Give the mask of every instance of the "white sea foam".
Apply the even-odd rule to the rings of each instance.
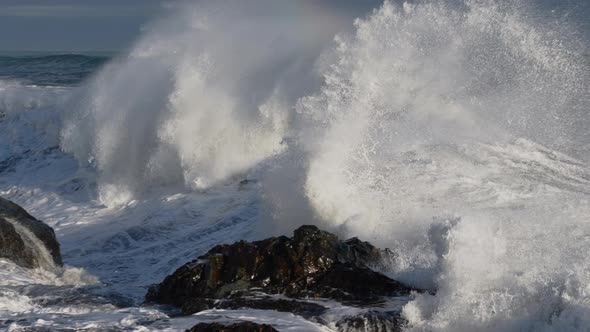
[[[347,235],[357,235],[391,247],[400,254],[391,275],[419,286],[438,289],[436,295],[422,295],[406,306],[404,313],[412,329],[428,331],[535,330],[578,330],[586,324],[588,277],[580,254],[590,249],[582,234],[588,234],[590,171],[586,163],[553,150],[572,151],[587,143],[582,128],[572,125],[573,118],[587,123],[588,68],[575,41],[559,39],[564,36],[528,20],[517,6],[485,1],[469,1],[458,7],[440,3],[395,5],[388,2],[370,17],[356,22],[357,35],[339,39],[335,63],[325,72],[326,82],[320,93],[301,99],[297,108],[305,115],[321,123],[319,138],[310,147],[311,155],[305,188],[309,201],[323,220]]]
[[[587,263],[590,205],[588,57],[584,55],[588,47],[569,25],[568,16],[539,22],[537,4],[517,1],[388,2],[353,25],[346,14],[314,1],[207,1],[181,8],[182,12],[152,26],[128,55],[119,57],[79,90],[60,91],[12,84],[0,98],[3,114],[0,135],[11,147],[0,146],[0,162],[13,155],[21,159],[5,163],[15,170],[0,174],[0,195],[13,199],[55,228],[67,263],[86,268],[105,282],[104,288],[140,302],[146,287],[217,243],[287,231],[302,223],[315,222],[344,236],[356,236],[390,248],[397,254],[388,274],[403,281],[437,291],[433,294],[417,294],[402,310],[411,331],[575,331],[588,329],[589,296]],[[162,319],[157,309],[107,309],[100,313],[84,313],[75,322],[66,314],[54,319],[54,327],[91,324],[102,327],[141,325],[142,319]],[[27,320],[48,318],[31,298],[7,287],[8,311],[23,313]],[[226,319],[244,317],[284,324],[285,329],[308,326],[297,317],[249,311],[222,313]],[[76,157],[81,169],[67,154],[47,149],[55,145],[59,128],[62,149]],[[14,271],[15,283],[40,283],[26,273]],[[238,186],[234,178],[256,180]],[[151,326],[175,330],[161,321]],[[64,91],[70,101],[62,104]]]
[[[287,134],[292,104],[314,84],[312,69],[315,58],[336,31],[339,17],[317,6],[314,11],[293,14],[284,11],[290,4],[286,1],[263,1],[254,5],[235,1],[214,3],[208,2],[185,8],[182,14],[154,26],[129,55],[120,58],[105,68],[79,98],[75,112],[69,116],[63,131],[63,149],[72,153],[84,164],[91,164],[97,168],[101,176],[100,187],[102,201],[109,206],[127,202],[150,186],[183,183],[189,188],[204,189],[247,170],[284,149],[283,140]]]

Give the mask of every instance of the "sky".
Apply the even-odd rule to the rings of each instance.
[[[105,52],[119,52],[124,51],[132,46],[133,41],[137,39],[146,25],[157,17],[165,14],[168,8],[174,8],[174,5],[188,0],[0,0],[0,52],[76,52],[80,53]],[[291,0],[295,1],[322,1],[336,7],[347,8],[354,8],[360,5],[365,10],[372,9],[384,0]]]
[[[142,27],[159,15],[165,10],[161,0],[0,0],[0,51],[41,51],[116,52],[126,49],[140,35]]]
[[[183,0],[0,0],[0,52],[26,52],[31,51],[54,52],[119,52],[127,50],[141,33],[143,28],[151,21],[165,13],[167,7]],[[583,26],[583,30],[590,32],[590,0],[527,0],[536,3],[542,3],[550,9],[567,2],[567,13],[557,12],[557,16],[569,15],[569,19]],[[353,7],[357,4],[361,4],[365,11],[380,4],[384,0],[299,0],[303,1],[322,1],[343,7]],[[392,0],[399,3],[404,0]],[[452,2],[457,0],[446,0]]]

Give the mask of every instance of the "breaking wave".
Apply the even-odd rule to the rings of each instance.
[[[76,97],[61,132],[62,149],[75,155],[82,165],[97,169],[100,200],[110,206],[125,203],[157,187],[177,186],[201,191],[241,175],[256,174],[263,182],[274,222],[288,228],[289,223],[312,219],[348,235],[358,236],[392,248],[398,254],[390,273],[403,281],[437,290],[435,295],[419,295],[403,309],[411,330],[439,331],[506,330],[578,330],[590,327],[587,264],[590,205],[590,172],[588,151],[589,68],[586,43],[564,16],[549,21],[534,3],[477,0],[451,2],[421,1],[401,4],[388,1],[350,26],[350,12],[339,12],[312,1],[261,1],[251,2],[224,1],[184,7],[182,13],[154,25],[129,54],[107,65]]]

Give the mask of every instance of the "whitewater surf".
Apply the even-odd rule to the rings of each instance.
[[[0,261],[0,328],[10,331],[63,330],[182,331],[202,321],[247,319],[287,331],[330,331],[332,326],[269,310],[210,310],[188,317],[175,317],[165,308],[143,304],[148,287],[217,244],[287,234],[303,224],[314,224],[346,238],[355,236],[396,253],[385,269],[388,276],[429,292],[413,294],[398,305],[409,331],[586,331],[590,329],[590,127],[590,7],[585,1],[413,1],[407,2],[258,0],[254,1],[204,1],[183,5],[151,25],[128,52],[111,57],[67,54],[0,56],[0,196],[16,202],[55,229],[66,267],[59,271],[23,269],[8,261]],[[342,313],[351,309],[332,302],[331,312]]]

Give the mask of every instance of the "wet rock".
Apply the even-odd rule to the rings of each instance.
[[[8,259],[23,267],[30,268],[37,268],[39,267],[48,268],[62,265],[62,260],[60,252],[60,247],[52,228],[30,215],[22,208],[13,202],[0,198],[0,258]]]
[[[164,304],[171,304],[185,308],[185,312],[195,312],[209,308],[214,299],[228,299],[233,294],[255,290],[270,294],[281,294],[294,298],[310,297],[357,301],[372,301],[383,296],[399,296],[408,294],[413,289],[368,268],[380,261],[385,252],[355,238],[342,242],[333,234],[320,230],[314,226],[303,226],[295,230],[293,238],[282,236],[254,242],[241,241],[230,245],[218,245],[196,260],[182,266],[160,284],[150,288],[146,297],[146,301]]]
[[[318,304],[300,300],[275,298],[264,294],[251,295],[241,294],[232,294],[231,298],[221,299],[197,298],[186,301],[181,308],[183,314],[188,315],[205,310],[212,309],[228,309],[232,310],[239,309],[249,309],[272,310],[283,312],[288,312],[296,314],[306,318],[315,317],[319,316],[326,312],[326,308]]]
[[[401,332],[406,325],[406,321],[401,317],[399,312],[388,312],[370,311],[360,315],[345,317],[337,322],[335,325],[338,332]]]
[[[250,322],[241,322],[229,325],[225,325],[218,323],[199,323],[192,328],[186,331],[188,332],[279,332],[271,326],[266,324],[258,324]]]
[[[411,290],[404,285],[366,267],[361,268],[351,264],[335,264],[335,266],[317,278],[308,295],[315,297],[336,299],[342,301],[362,301],[371,302],[382,296],[396,296],[408,294]]]

